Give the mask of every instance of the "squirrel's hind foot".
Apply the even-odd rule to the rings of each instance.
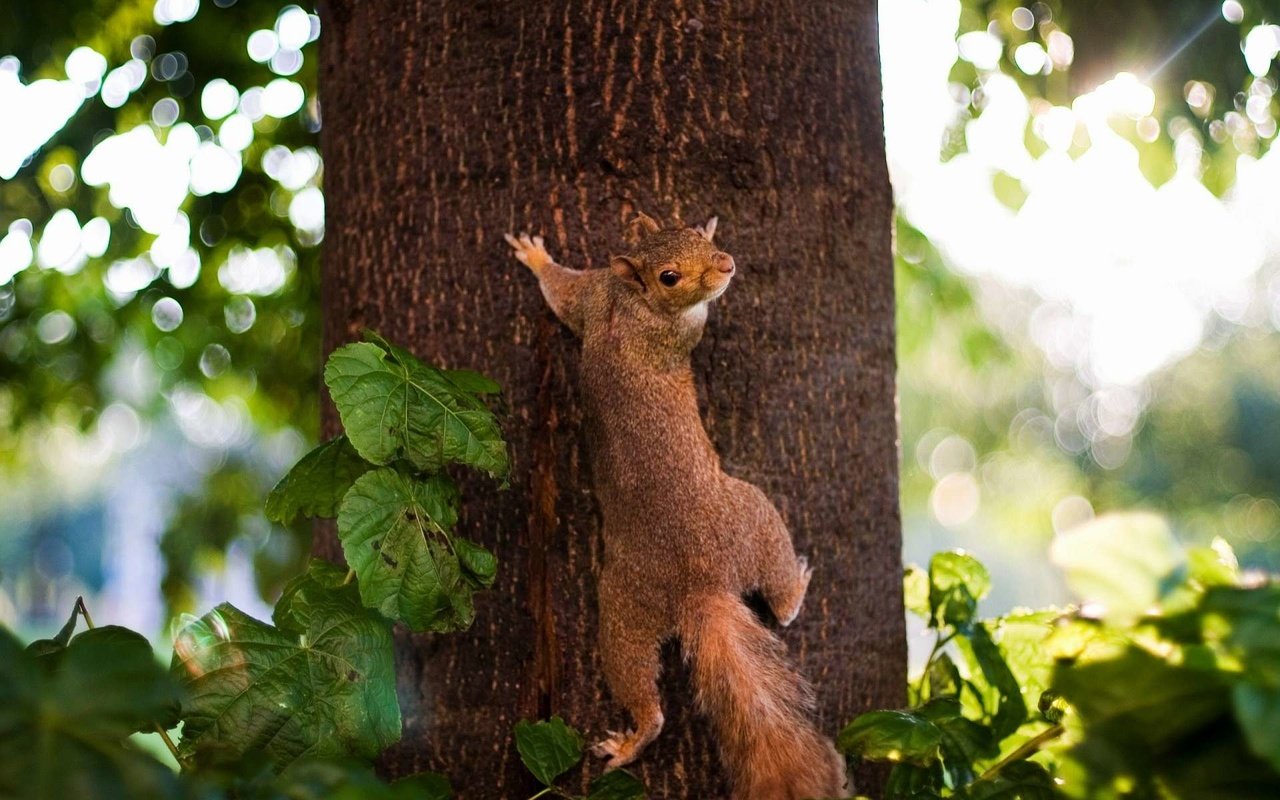
[[[652,737],[647,737],[630,729],[624,733],[606,731],[609,737],[596,744],[591,748],[594,755],[607,759],[605,769],[612,770],[629,764],[635,760],[643,748],[648,744]]]
[[[774,606],[775,615],[783,628],[789,626],[798,616],[812,576],[813,570],[805,556],[797,556],[796,561],[798,569],[797,576],[784,602]]]

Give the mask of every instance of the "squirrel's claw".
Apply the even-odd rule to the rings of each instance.
[[[544,247],[544,239],[540,236],[531,237],[526,233],[521,233],[518,238],[510,233],[504,233],[504,239],[513,249],[513,255],[520,261],[535,271],[554,262]]]
[[[626,765],[632,762],[638,754],[637,741],[638,737],[635,731],[629,729],[625,734],[607,730],[608,738],[594,745],[591,749],[592,753],[598,757],[606,759],[605,770],[609,771]]]

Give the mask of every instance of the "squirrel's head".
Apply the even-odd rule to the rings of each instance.
[[[717,220],[713,217],[705,226],[665,229],[647,215],[639,214],[632,224],[639,235],[638,241],[628,253],[612,257],[610,267],[615,276],[627,287],[638,294],[645,304],[658,313],[677,314],[716,298],[725,291],[736,270],[733,257],[717,248],[712,244]]]

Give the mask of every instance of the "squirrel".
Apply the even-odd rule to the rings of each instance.
[[[595,495],[602,513],[605,562],[599,579],[600,653],[610,693],[633,717],[635,729],[610,735],[592,748],[612,769],[632,762],[659,733],[664,722],[658,686],[660,645],[674,633],[680,638],[701,710],[711,719],[737,798],[744,800],[794,800],[845,796],[845,762],[811,721],[813,691],[788,663],[784,644],[759,621],[742,597],[758,589],[782,626],[796,619],[812,574],[805,558],[797,555],[782,517],[760,488],[725,474],[699,414],[690,357],[705,328],[708,304],[724,293],[736,271],[734,258],[714,246],[715,217],[704,226],[665,229],[642,213],[631,224],[640,237],[630,252],[612,257],[608,267],[577,271],[554,262],[540,237],[504,235],[516,258],[537,275],[543,295],[556,316],[582,340],[580,379]]]

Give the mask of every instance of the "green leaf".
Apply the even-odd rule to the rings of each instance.
[[[1190,734],[1227,711],[1229,700],[1224,676],[1220,673],[1175,666],[1138,648],[1129,648],[1116,658],[1060,667],[1055,674],[1053,688],[1076,709],[1087,731],[1095,732],[1100,740],[1112,738],[1117,742],[1140,743],[1149,749],[1158,749],[1184,735]]]
[[[929,569],[929,605],[935,624],[943,622],[961,628],[971,623],[976,613],[977,603],[990,591],[990,577],[985,567],[976,559],[960,551],[939,552],[932,557]]]
[[[1051,559],[1064,570],[1068,585],[1082,601],[1100,603],[1109,619],[1121,623],[1136,619],[1156,603],[1181,560],[1181,553],[1165,519],[1151,513],[1122,513],[1101,516],[1057,537],[1050,548]]]
[[[1056,800],[1061,797],[1051,775],[1044,767],[1037,763],[1028,761],[1018,761],[1005,766],[995,776],[976,781],[954,796],[968,800]]]
[[[1223,539],[1216,536],[1210,546],[1201,546],[1189,548],[1186,553],[1188,577],[1203,586],[1231,586],[1239,583],[1239,565],[1231,546]]]
[[[998,694],[998,704],[991,722],[996,741],[1001,741],[1019,728],[1027,719],[1027,707],[1022,695],[1020,683],[1012,673],[984,624],[980,623],[973,628],[968,640],[971,654],[987,683]]]
[[[837,737],[836,748],[847,756],[855,756],[874,761],[906,762],[926,766],[938,760],[942,734],[935,724],[915,713],[894,710],[864,713],[843,729]]]
[[[91,800],[127,797],[168,798],[178,797],[178,784],[170,768],[134,748],[127,738],[135,731],[172,716],[178,701],[177,690],[143,637],[122,627],[104,626],[73,637],[57,659],[47,660],[26,651],[8,631],[0,627],[0,797],[17,799],[84,798]]]
[[[924,767],[906,763],[898,763],[891,768],[882,800],[940,800],[940,793],[944,781],[942,767],[937,763]]]
[[[1280,773],[1280,689],[1259,686],[1241,682],[1232,689],[1233,708],[1251,750],[1260,757],[1266,760]]]
[[[286,524],[299,514],[310,517],[332,518],[336,516],[341,500],[354,482],[373,467],[358,454],[345,435],[339,436],[320,445],[304,456],[274,487],[268,497],[266,505],[266,516],[277,523]]]
[[[75,628],[80,611],[80,604],[84,600],[77,597],[77,602],[73,604],[72,611],[66,623],[53,638],[37,640],[27,646],[26,651],[32,655],[39,656],[54,654],[62,651],[69,643]]]
[[[496,577],[497,565],[497,559],[491,552],[479,545],[461,537],[453,536],[452,541],[460,564],[469,579],[479,586],[486,588],[491,587]]]
[[[348,565],[356,572],[363,604],[409,625],[413,630],[447,631],[469,627],[473,617],[471,596],[476,587],[491,585],[497,562],[486,550],[464,539],[450,537],[448,530],[456,523],[457,490],[447,476],[440,475],[424,480],[413,479],[387,467],[367,473],[357,480],[344,499],[338,515],[338,533]]]
[[[381,466],[403,457],[421,471],[436,471],[450,463],[468,464],[496,476],[505,476],[509,468],[506,447],[494,415],[479,401],[453,384],[442,372],[421,363],[401,349],[366,342],[346,345],[330,355],[325,370],[325,380],[351,443],[365,459]]]
[[[989,727],[963,717],[959,700],[954,697],[937,697],[912,712],[935,724],[942,734],[940,751],[943,768],[949,777],[951,786],[959,786],[971,782],[975,775],[975,762],[996,757],[1000,751],[993,733]]]
[[[915,565],[909,565],[904,572],[904,604],[907,611],[927,621],[932,623],[932,612],[929,600],[930,586],[928,572]]]
[[[1221,637],[1231,653],[1242,662],[1251,682],[1262,684],[1280,690],[1280,582],[1252,588],[1213,587],[1206,591],[1201,606],[1205,617],[1203,625]]]
[[[180,752],[196,758],[237,757],[260,750],[279,770],[303,757],[353,757],[370,759],[400,738],[400,715],[396,694],[390,623],[361,605],[355,586],[343,585],[345,571],[324,562],[312,561],[307,573],[290,582],[276,608],[273,628],[226,603],[183,629],[176,638],[171,672],[189,692]]]
[[[1037,709],[1045,721],[1054,724],[1061,722],[1065,716],[1068,706],[1064,699],[1056,692],[1049,689],[1041,693],[1037,706]]]
[[[479,373],[473,371],[460,369],[442,370],[443,375],[452,383],[461,390],[475,394],[485,395],[490,394],[497,394],[501,392],[501,387],[497,382]]]
[[[644,800],[646,793],[643,783],[636,777],[626,770],[617,769],[604,773],[592,781],[590,785],[587,800]]]
[[[958,695],[963,684],[959,671],[949,654],[942,652],[937,655],[929,665],[927,675],[930,697],[937,697],[947,695]]]
[[[534,723],[524,720],[517,723],[514,730],[517,749],[524,764],[539,781],[548,786],[553,785],[556,778],[580,762],[583,755],[583,741],[581,735],[556,715],[549,720]]]

